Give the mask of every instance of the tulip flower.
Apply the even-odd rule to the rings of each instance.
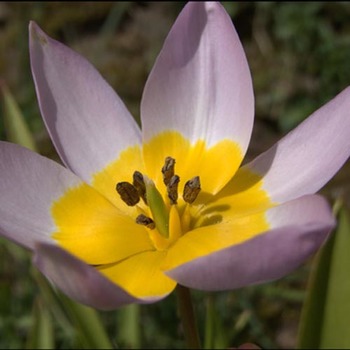
[[[251,76],[245,54],[231,19],[219,3],[193,3],[186,4],[173,26],[146,82],[141,103],[141,129],[136,123],[119,97],[88,61],[67,47],[46,35],[34,21],[30,23],[30,60],[40,110],[48,131],[64,166],[17,145],[5,142],[0,142],[0,234],[33,251],[33,263],[55,285],[74,300],[101,309],[111,309],[130,303],[150,303],[163,299],[173,291],[177,284],[190,288],[211,291],[234,289],[279,278],[296,269],[324,243],[336,223],[326,199],[315,193],[330,180],[346,161],[350,153],[350,90],[346,89],[318,110],[266,152],[242,166],[251,136],[254,117],[254,98]]]

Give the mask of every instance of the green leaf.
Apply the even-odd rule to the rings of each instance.
[[[32,330],[27,340],[27,349],[54,349],[55,347],[54,335],[52,319],[49,311],[44,305],[40,299],[38,299],[34,305],[33,314],[34,322]]]
[[[132,304],[118,310],[118,321],[119,339],[122,344],[126,347],[130,349],[136,349],[141,348],[141,344],[140,311],[140,305],[136,304]]]
[[[29,149],[37,152],[37,148],[33,137],[27,125],[20,109],[18,105],[13,96],[4,82],[0,82],[0,87],[2,95],[3,114],[5,130],[8,141],[21,145]]]
[[[31,268],[31,275],[38,285],[42,299],[46,306],[54,317],[55,322],[61,329],[66,339],[71,339],[74,332],[73,328],[65,310],[64,311],[63,306],[58,294],[53,288],[46,278],[32,265]]]
[[[65,339],[75,340],[79,348],[96,349],[112,349],[113,347],[103,326],[98,312],[91,308],[75,302],[59,291],[53,288],[42,274],[34,268],[32,270],[32,274],[38,284],[46,306],[54,317],[56,322],[65,334]]]
[[[302,313],[299,331],[298,348],[350,348],[350,334],[349,330],[350,318],[350,280],[349,276],[350,266],[350,221],[348,212],[345,208],[341,208],[339,214],[339,218],[337,230],[318,254],[310,279],[307,296],[304,305]]]
[[[64,295],[60,293],[59,295],[65,307],[65,309],[72,319],[72,321],[78,331],[82,342],[85,348],[90,349],[114,349],[103,326],[98,312],[91,308],[73,301]]]
[[[330,269],[328,285],[327,300],[324,311],[324,318],[320,348],[350,348],[350,333],[349,329],[350,319],[350,235],[350,215],[345,209],[341,209],[339,217],[339,226],[337,231],[333,251],[332,262]]]

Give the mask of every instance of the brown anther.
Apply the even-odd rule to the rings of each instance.
[[[141,215],[137,216],[136,221],[137,224],[143,225],[150,229],[154,229],[155,228],[155,224],[153,220],[152,219],[148,217],[143,214],[139,214]]]
[[[162,168],[163,177],[163,181],[165,185],[169,185],[168,184],[170,180],[174,175],[175,159],[169,156],[167,157],[166,157],[164,166]]]
[[[170,204],[177,204],[178,194],[178,185],[180,180],[179,176],[175,175],[171,177],[171,178],[167,185],[167,191],[168,197],[170,200]]]
[[[147,203],[146,192],[146,188],[143,176],[139,171],[135,171],[133,175],[133,185],[136,189],[139,195],[143,200],[146,205]]]
[[[184,187],[183,193],[183,197],[184,201],[190,204],[194,202],[198,195],[200,191],[200,181],[199,176],[196,176],[194,177],[188,181],[186,183]]]
[[[131,184],[127,182],[120,182],[116,184],[116,189],[121,198],[128,206],[132,206],[136,205],[139,201],[140,197],[136,188]]]

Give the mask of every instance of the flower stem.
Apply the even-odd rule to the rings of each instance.
[[[200,349],[200,342],[196,322],[195,317],[194,310],[191,297],[190,290],[187,288],[178,284],[176,290],[177,299],[179,316],[181,320],[185,337],[186,342],[187,344],[187,348],[192,349]]]

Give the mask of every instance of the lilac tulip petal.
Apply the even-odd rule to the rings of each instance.
[[[49,235],[55,230],[50,211],[52,202],[56,199],[70,187],[80,184],[82,181],[69,171],[55,162],[39,155],[15,144],[0,141],[0,234],[32,250],[35,242],[53,242]]]
[[[43,274],[55,285],[71,298],[79,302],[101,310],[111,310],[121,306],[133,303],[147,303],[156,301],[158,300],[143,300],[133,297],[125,291],[104,277],[93,267],[85,263],[57,246],[46,244],[38,244],[35,250],[34,263]]]
[[[145,142],[164,130],[177,131],[194,143],[199,139],[206,141],[208,148],[225,138],[238,142],[243,155],[248,145],[252,130],[254,110],[254,100],[251,77],[245,54],[237,34],[230,18],[220,3],[190,2],[185,7],[178,17],[166,40],[163,48],[155,64],[146,84],[141,104],[142,129]]]
[[[32,71],[41,112],[52,140],[61,158],[69,168],[87,182],[91,183],[91,176],[117,158],[121,151],[132,145],[140,144],[141,136],[138,126],[127,110],[125,106],[113,90],[90,63],[78,54],[62,44],[48,37],[35,23],[30,22],[30,54]]]
[[[322,245],[335,224],[331,211],[325,199],[318,195],[308,195],[273,208],[267,211],[267,218],[271,225],[271,230],[243,243],[191,261],[167,271],[167,275],[179,283],[191,288],[206,290],[223,290],[240,288],[247,285],[265,282],[282,277],[295,269]]]
[[[248,164],[247,167],[263,175],[264,186],[273,201],[284,202],[306,194],[311,194],[316,192],[326,184],[342,166],[348,158],[350,153],[350,88],[347,88],[324,106],[318,110],[296,128],[267,151]]]

